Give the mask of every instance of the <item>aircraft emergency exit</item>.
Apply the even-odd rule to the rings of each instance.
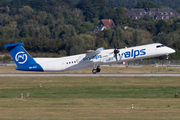
[[[7,48],[10,54],[15,62],[17,66],[16,70],[31,71],[53,72],[58,71],[64,71],[71,70],[80,69],[88,67],[93,67],[92,73],[96,74],[96,73],[101,71],[100,68],[101,65],[112,64],[119,62],[131,61],[134,60],[147,58],[156,57],[164,55],[167,55],[167,59],[169,54],[173,53],[176,51],[175,50],[164,45],[160,43],[156,43],[139,46],[132,47],[126,48],[128,47],[122,48],[120,49],[115,47],[114,49],[109,49],[99,48],[96,50],[88,50],[87,53],[70,56],[66,57],[54,58],[34,58],[26,51],[22,45],[24,44],[22,43],[15,43],[11,44],[8,44],[3,47]]]

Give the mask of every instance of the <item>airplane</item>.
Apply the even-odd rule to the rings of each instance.
[[[29,71],[33,71],[52,72],[63,71],[79,69],[90,67],[93,67],[92,73],[95,74],[100,72],[101,71],[100,66],[109,64],[107,65],[113,64],[119,62],[123,62],[141,59],[156,57],[164,55],[167,55],[167,59],[168,59],[168,55],[173,53],[176,51],[175,50],[160,43],[156,43],[138,46],[132,47],[127,48],[127,47],[119,49],[119,48],[115,46],[114,49],[104,49],[103,47],[99,48],[96,50],[88,50],[87,53],[57,58],[34,58],[27,52],[23,46],[23,43],[15,43],[11,44],[4,45],[4,47],[8,50],[10,54],[17,66],[16,70]]]

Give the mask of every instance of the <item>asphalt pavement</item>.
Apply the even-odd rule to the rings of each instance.
[[[172,77],[180,77],[180,74],[178,73],[99,73],[95,74],[89,73],[0,73],[0,77],[7,77],[5,76],[12,77],[61,77],[65,76],[70,77],[101,77],[99,76],[106,77],[152,77],[150,76],[159,77],[165,77],[163,76]]]

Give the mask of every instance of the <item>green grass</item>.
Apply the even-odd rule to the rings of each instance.
[[[147,66],[139,67],[105,67],[101,66],[100,69],[101,67],[101,73],[180,73],[180,68],[167,68],[162,66],[160,67],[152,67],[145,65]],[[19,71],[15,70],[16,66],[7,66],[3,67],[0,67],[0,73],[31,73],[28,71]],[[94,69],[90,67],[90,68],[81,69],[69,71],[59,72],[60,73],[92,73],[92,69]]]
[[[119,77],[53,77],[0,77],[0,119],[43,119],[81,120],[102,120],[106,119],[110,120],[113,119],[132,120],[160,120],[158,119],[167,120],[180,119],[179,113],[180,111],[179,97],[175,98],[174,96],[176,92],[180,93],[180,77]],[[23,93],[25,97],[27,93],[30,93],[30,97],[22,99],[18,97]],[[134,109],[131,109],[132,104],[134,104]],[[42,87],[39,87],[41,83]]]
[[[0,80],[1,87],[0,92],[0,98],[4,98],[15,97],[21,93],[31,93],[31,97],[43,97],[47,98],[56,97],[68,97],[95,98],[99,97],[102,98],[107,97],[112,98],[169,98],[173,97],[174,93],[180,91],[180,87],[179,86],[180,82],[178,77],[172,77],[174,78],[166,77],[139,77],[131,78],[125,77],[127,78],[109,77],[96,77],[98,78],[90,77],[84,77],[86,78],[78,77],[24,77],[26,78],[20,77],[1,77],[2,80]],[[42,87],[40,87],[40,84],[42,84]]]

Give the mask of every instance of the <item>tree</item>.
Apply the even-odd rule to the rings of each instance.
[[[74,8],[76,4],[75,3],[73,0],[64,0],[62,1],[68,4],[70,8]]]
[[[144,15],[144,16],[140,18],[140,20],[144,20],[148,22],[153,21],[154,20],[152,16],[148,15]]]
[[[29,0],[29,5],[33,8],[39,10],[43,10],[45,7],[46,6],[48,5],[48,1],[46,0],[31,0],[30,2]]]
[[[164,44],[164,45],[168,45],[169,41],[168,43],[169,39],[167,35],[166,34],[166,33],[160,32],[162,33],[158,33],[158,35],[153,38],[154,43],[155,42],[158,42]]]
[[[1,0],[0,2],[0,6],[3,7],[9,6],[10,5],[8,1],[6,0]]]
[[[99,47],[103,47],[101,46],[107,47],[107,44],[105,44],[104,37],[104,31],[100,31],[97,33],[96,42],[96,46]]]
[[[35,18],[39,18],[37,19],[39,22],[39,24],[44,25],[44,23],[48,15],[47,16],[47,12],[43,11],[39,11],[38,14],[39,15]]]
[[[112,7],[106,7],[102,12],[101,10],[100,15],[99,19],[106,19],[104,18],[109,19],[113,19],[115,21],[116,16],[117,16],[115,7],[111,8]]]
[[[116,34],[118,43],[120,48],[125,46],[125,34],[124,30],[122,30],[119,26],[116,30]]]
[[[80,34],[81,37],[84,41],[84,43],[86,47],[85,47],[87,50],[90,49],[95,46],[95,41],[93,41],[93,37],[90,35],[84,34]]]
[[[29,19],[31,18],[33,11],[33,9],[31,7],[27,6],[22,6],[24,7],[19,9],[20,14]]]
[[[46,38],[50,38],[50,32],[48,26],[42,26],[40,29],[40,31],[39,38],[46,39]]]
[[[27,0],[12,0],[10,3],[10,7],[13,8],[20,8],[24,6],[22,5],[29,5],[29,1]]]
[[[33,38],[36,37],[37,30],[33,25],[29,25],[28,27],[29,31],[29,36]]]
[[[168,33],[169,27],[169,25],[167,21],[163,19],[159,20],[158,21],[156,24],[157,32],[156,34],[163,33],[161,32],[165,33]]]
[[[149,22],[146,27],[146,28],[152,35],[156,34],[157,31],[156,26],[154,22]]]
[[[111,29],[108,29],[104,31],[104,37],[109,43],[110,45],[112,42],[113,36],[113,32],[115,32]]]
[[[79,54],[83,53],[85,47],[84,40],[79,36],[76,35],[71,38],[70,39],[68,42],[67,51],[69,51],[69,55],[72,55]]]
[[[100,14],[105,8],[106,4],[105,0],[80,0],[78,4],[77,3],[77,8],[81,9],[82,10],[85,17],[85,20],[88,21],[92,21],[93,18],[99,18]]]
[[[140,44],[142,40],[142,37],[140,32],[138,30],[134,30],[132,34],[133,46],[141,45]]]
[[[133,8],[161,8],[158,6],[154,3],[150,1],[145,1],[143,2],[138,2],[136,6]]]
[[[118,25],[130,25],[132,22],[131,18],[126,16],[125,14],[126,10],[122,7],[118,7],[116,10],[117,17],[115,19],[115,24]]]

